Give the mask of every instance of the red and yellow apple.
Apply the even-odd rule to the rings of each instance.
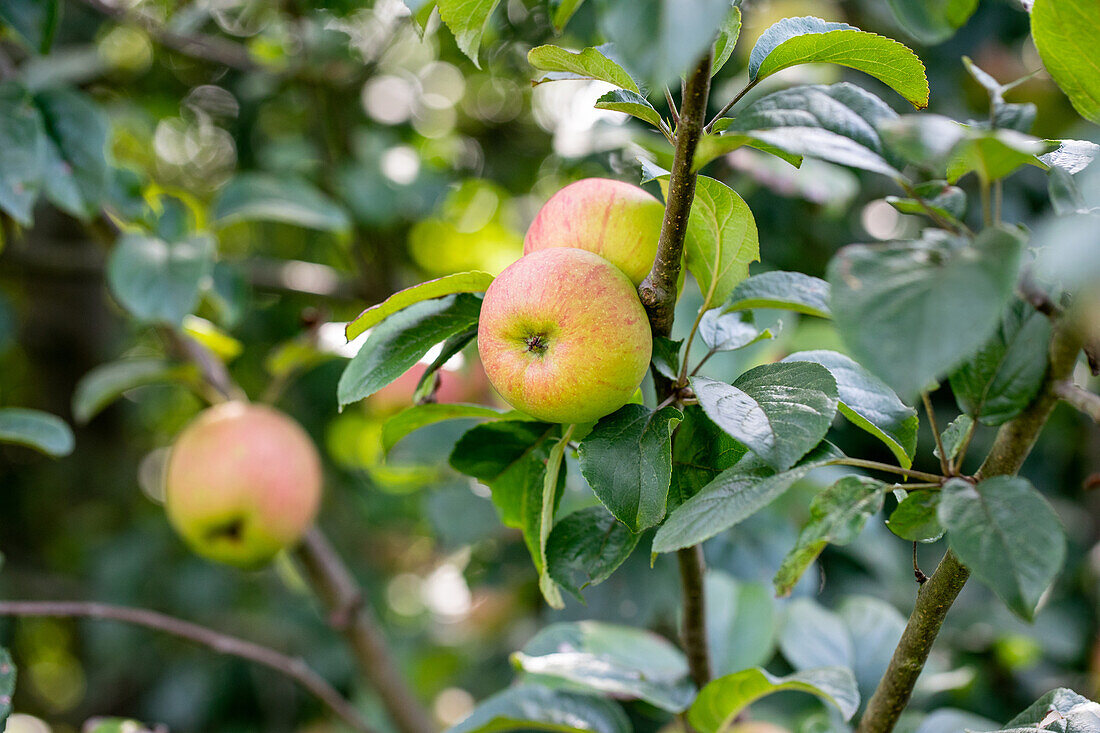
[[[659,200],[639,187],[613,179],[589,178],[568,185],[552,196],[537,214],[528,231],[524,243],[524,254],[550,248],[578,248],[598,254],[622,270],[637,287],[653,267],[665,209]]]
[[[512,264],[495,279],[486,292],[478,327],[478,350],[488,378],[502,398],[517,409],[543,421],[565,423],[588,423],[612,412],[628,402],[643,379],[651,357],[652,339],[648,319],[630,279],[617,267],[593,252],[572,248],[555,247],[533,252]]]
[[[212,560],[244,568],[255,568],[271,560],[278,552],[297,543],[315,519],[322,491],[322,469],[317,449],[305,431],[289,417],[269,407],[229,401],[205,410],[179,435],[169,454],[165,483],[165,504],[170,523],[196,553]]]

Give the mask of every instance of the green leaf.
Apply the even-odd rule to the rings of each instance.
[[[1100,706],[1095,702],[1067,688],[1057,688],[1046,693],[1004,726],[1005,729],[1054,730],[1070,733],[1089,733],[1096,730],[1097,720],[1100,715]]]
[[[565,27],[569,20],[578,9],[584,0],[557,0],[552,17],[552,22],[555,29],[559,32]]]
[[[828,666],[837,666],[851,669],[855,667],[855,644],[851,630],[839,614],[825,608],[809,597],[798,597],[787,604],[784,622],[779,635],[779,647],[785,659],[796,671]],[[866,633],[868,629],[861,629],[860,633]]]
[[[706,312],[700,320],[698,332],[705,345],[713,352],[724,352],[740,349],[763,340],[772,339],[775,335],[771,329],[760,330],[752,323],[752,314],[744,311],[723,312],[721,308],[715,308]]]
[[[676,647],[661,636],[645,630],[593,621],[583,621],[575,623],[557,623],[543,629],[512,657],[513,663],[520,669],[530,674],[553,678],[606,695],[621,698],[643,700],[664,710],[675,713],[685,710],[694,693],[693,686],[687,678],[688,668],[686,659]]]
[[[809,362],[763,364],[744,373],[731,385],[702,377],[691,378],[692,387],[707,416],[732,437],[745,445],[759,458],[779,472],[793,465],[824,438],[838,407],[837,383],[826,367]]]
[[[571,438],[574,427],[570,426],[551,448],[547,460],[541,500],[541,509],[538,527],[538,557],[536,565],[539,571],[539,588],[547,604],[554,609],[562,609],[565,605],[559,588],[549,573],[546,548],[554,523],[554,517],[559,499],[558,492],[559,478],[564,478],[562,467],[565,450]]]
[[[264,173],[244,173],[233,178],[220,193],[214,206],[214,218],[218,226],[223,227],[234,223],[258,221],[279,222],[314,230],[344,233],[351,228],[351,220],[344,208],[329,198],[311,183],[303,179]]]
[[[716,677],[768,662],[774,652],[776,625],[775,606],[770,589],[764,583],[742,582],[719,570],[712,568],[707,571],[705,597],[707,638]]]
[[[856,539],[871,516],[883,508],[885,484],[880,481],[860,476],[846,476],[816,495],[811,503],[809,520],[800,533],[796,545],[784,559],[773,581],[778,596],[787,596],[809,566],[813,563],[828,544],[845,545]]]
[[[826,667],[796,673],[783,677],[777,677],[760,668],[747,669],[715,680],[705,686],[688,712],[688,721],[700,733],[717,733],[729,729],[738,714],[756,700],[776,692],[799,691],[815,695],[838,708],[847,721],[859,707],[859,694],[851,670],[837,667]]]
[[[132,233],[123,235],[117,242],[108,259],[107,268],[107,281],[112,294],[127,311],[140,320],[177,326],[198,306],[201,286],[212,270],[215,244],[213,238],[206,236],[195,236],[182,241],[169,243],[155,237]]]
[[[393,416],[384,423],[382,431],[383,452],[388,454],[396,444],[409,434],[421,428],[447,420],[462,419],[487,419],[491,420],[505,418],[510,416],[514,417],[514,413],[507,413],[495,408],[478,405],[454,403],[426,403],[412,406]]]
[[[897,536],[913,542],[937,542],[944,534],[944,530],[939,521],[937,514],[940,497],[939,492],[927,491],[915,491],[906,496],[891,513],[887,521],[888,528]]]
[[[914,192],[923,199],[925,207],[915,198],[886,196],[884,200],[902,214],[928,216],[925,206],[948,221],[957,222],[964,216],[967,206],[967,197],[964,191],[943,181],[927,181],[914,187]]]
[[[654,126],[660,128],[662,123],[660,115],[654,107],[641,95],[632,91],[620,89],[609,92],[598,99],[595,108],[625,113],[637,118]]]
[[[907,161],[928,169],[934,170],[938,177],[942,177],[946,159],[965,134],[968,128],[952,119],[941,115],[931,114],[910,114],[883,121],[877,129],[886,148]]]
[[[641,536],[631,532],[602,506],[592,506],[575,512],[559,520],[554,526],[546,545],[546,561],[550,577],[579,600],[584,600],[581,591],[589,586],[603,582],[627,559],[637,544]]]
[[[139,386],[158,383],[190,380],[198,376],[195,366],[156,358],[135,358],[106,363],[97,366],[83,376],[77,384],[72,397],[73,416],[78,424],[85,424],[127,391]]]
[[[12,82],[0,83],[0,119],[4,119],[4,125],[0,127],[0,208],[23,226],[30,226],[32,219],[32,211],[43,183],[43,176],[46,163],[46,141],[41,115],[24,89]]]
[[[45,175],[43,181],[45,195],[61,209],[83,220],[91,219],[98,214],[108,188],[109,172],[105,154],[108,129],[108,120],[103,110],[84,94],[69,88],[42,90],[35,97],[47,134]]]
[[[733,132],[721,134],[709,133],[703,135],[698,143],[693,161],[693,172],[700,170],[708,163],[720,157],[743,147],[751,147],[779,158],[787,162],[796,168],[802,167],[803,155],[791,152],[764,141],[750,134]],[[729,118],[724,118],[714,126],[714,130],[723,129],[728,125]]]
[[[826,129],[812,126],[790,126],[764,130],[753,131],[754,138],[794,156],[816,158],[839,165],[877,173],[902,182],[908,180],[898,169],[891,165],[879,155],[849,138]]]
[[[37,410],[22,408],[0,408],[0,443],[10,443],[29,447],[51,457],[62,457],[72,453],[74,446],[74,436],[68,424],[57,416]]]
[[[457,293],[473,293],[484,292],[492,282],[493,275],[479,270],[454,274],[423,282],[395,293],[382,302],[366,309],[347,325],[345,331],[348,342],[353,340],[391,315],[415,303]]]
[[[450,465],[457,470],[478,479],[490,487],[493,501],[505,525],[521,530],[537,571],[542,577],[545,540],[542,536],[544,505],[544,490],[551,450],[558,444],[559,426],[543,423],[508,420],[480,425],[466,432],[455,445],[450,457]],[[559,472],[553,500],[559,502],[565,473]]]
[[[1051,327],[1049,319],[1026,303],[1017,300],[1012,303],[995,332],[978,351],[950,375],[951,387],[961,410],[983,424],[994,426],[1002,424],[1021,413],[1039,392],[1046,374]]]
[[[754,218],[747,204],[731,188],[713,178],[698,176],[694,201],[691,208],[684,252],[686,266],[698,283],[704,297],[702,309],[706,309],[726,298],[736,285],[748,277],[748,263],[759,260],[759,238]]]
[[[728,529],[764,508],[812,470],[826,464],[841,454],[832,446],[824,442],[800,464],[787,471],[778,473],[754,456],[746,457],[721,473],[696,494],[671,513],[658,530],[653,540],[653,553],[664,553],[695,545]]]
[[[600,28],[605,36],[613,45],[624,66],[649,88],[657,89],[681,76],[686,76],[715,40],[716,30],[722,26],[730,11],[730,0],[637,0],[625,3],[614,0],[604,0],[599,16]]]
[[[975,172],[981,181],[990,182],[1000,180],[1026,164],[1044,169],[1048,166],[1037,157],[1052,151],[1052,144],[1009,129],[985,130],[969,128],[963,140],[956,145],[947,161],[946,178],[952,185],[969,172]]]
[[[17,676],[17,669],[7,649],[0,647],[0,725],[4,724],[12,712],[12,702]]]
[[[684,420],[678,427],[677,439],[673,445],[672,459],[673,469],[669,492],[668,511],[671,512],[697,493],[723,471],[732,466],[746,454],[747,448],[727,434],[706,416],[702,408],[697,405],[690,405],[684,408]]]
[[[724,137],[740,132],[770,143],[788,152],[822,159],[843,165],[879,172],[896,178],[901,175],[884,150],[877,127],[897,118],[897,114],[884,102],[869,92],[849,83],[840,83],[826,86],[818,85],[799,86],[772,93],[754,102],[727,125]],[[822,145],[807,143],[801,139],[806,133]]]
[[[501,0],[437,0],[437,5],[442,20],[454,36],[458,48],[480,69],[478,54],[482,37],[490,16]]]
[[[838,615],[852,639],[853,658],[851,666],[862,698],[867,700],[873,694],[888,667],[906,626],[906,618],[892,605],[880,599],[869,596],[851,596],[842,602],[838,611]]]
[[[33,51],[45,55],[49,50],[58,25],[61,13],[59,0],[5,0],[0,5],[0,21],[12,27]]]
[[[1056,514],[1044,497],[1024,478],[1016,476],[1000,476],[984,480],[975,485],[955,478],[944,485],[938,511],[939,520],[946,530],[950,546],[964,564],[1014,611],[1027,620],[1033,619],[1040,597],[1061,569],[1065,555],[1065,532]]]
[[[833,311],[839,331],[853,357],[893,388],[904,399],[909,399],[975,351],[993,332],[1016,284],[1022,243],[1018,234],[993,227],[982,232],[973,242],[928,229],[923,240],[875,245],[847,245],[828,265]]]
[[[966,437],[973,428],[974,422],[970,415],[961,414],[942,431],[940,441],[943,445],[948,460],[954,460],[961,449]],[[933,454],[937,457],[941,457],[938,447],[933,449]]]
[[[762,33],[751,52],[748,68],[750,81],[761,80],[789,66],[807,63],[834,63],[867,73],[889,86],[919,109],[928,106],[929,89],[924,67],[919,58],[908,48],[894,40],[860,30],[844,23],[827,22],[814,16],[782,19]]]
[[[1047,71],[1066,94],[1079,114],[1092,122],[1100,124],[1100,77],[1097,73],[1095,49],[1096,31],[1100,26],[1100,7],[1092,0],[1035,0],[1031,13],[1031,30],[1036,47]]]
[[[935,45],[947,40],[966,22],[977,8],[978,0],[889,0],[890,6],[902,27],[915,38],[925,45]]]
[[[683,344],[683,340],[674,340],[659,336],[653,337],[652,363],[657,372],[669,379],[676,379],[680,366],[680,350]]]
[[[545,78],[541,81],[547,81],[563,78],[590,79],[604,81],[626,90],[640,95],[640,90],[637,84],[623,68],[604,53],[610,51],[607,46],[586,48],[578,52],[574,52],[552,45],[544,45],[533,48],[528,53],[528,61],[534,68],[568,76],[564,77],[558,76]]]
[[[732,291],[722,307],[723,312],[728,312],[760,308],[783,309],[824,318],[831,318],[829,284],[823,280],[796,272],[772,271],[753,276],[743,281]]]
[[[826,367],[836,380],[839,398],[839,408],[842,414],[854,424],[882,441],[891,451],[903,468],[910,468],[916,452],[918,421],[916,410],[904,404],[890,387],[850,358],[834,351],[818,350],[794,353],[784,358],[783,362],[812,361]]]
[[[742,25],[742,16],[740,8],[735,4],[730,9],[725,19],[719,29],[718,36],[714,45],[711,75],[712,77],[718,74],[730,57],[737,43]]]
[[[665,513],[672,468],[671,449],[671,436],[673,429],[682,418],[682,414],[670,406],[654,412],[642,405],[629,404],[600,420],[592,431],[579,443],[578,456],[581,472],[603,504],[633,532],[639,532],[660,522]]]
[[[470,293],[460,293],[413,304],[386,319],[373,330],[367,341],[345,369],[338,384],[339,405],[346,405],[369,396],[394,380],[414,365],[431,347],[453,335],[476,327],[481,305],[481,298]]]
[[[631,733],[630,722],[619,705],[599,697],[579,694],[574,692],[552,689],[534,684],[519,684],[498,693],[481,702],[465,720],[448,729],[447,733],[501,733],[505,731],[524,730],[550,731],[554,733]]]

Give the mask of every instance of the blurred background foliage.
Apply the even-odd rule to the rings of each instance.
[[[501,527],[485,490],[447,468],[449,448],[467,424],[449,422],[415,433],[384,457],[380,441],[382,419],[411,403],[415,375],[338,414],[335,385],[348,354],[340,324],[393,291],[430,277],[473,268],[497,273],[520,254],[525,228],[542,202],[568,181],[598,174],[639,181],[639,153],[667,164],[670,152],[658,134],[591,104],[610,86],[580,80],[533,86],[526,50],[554,39],[549,2],[506,0],[492,18],[477,69],[434,17],[422,29],[399,0],[139,0],[124,12],[100,0],[64,0],[49,55],[9,28],[0,39],[0,69],[40,95],[78,87],[79,130],[106,138],[109,168],[76,170],[78,194],[47,190],[27,227],[5,216],[0,255],[0,406],[31,406],[74,419],[73,391],[84,374],[107,361],[162,353],[165,335],[125,317],[105,286],[110,222],[139,222],[169,242],[206,229],[217,235],[217,261],[187,330],[229,360],[233,376],[255,399],[266,393],[306,426],[329,458],[322,523],[358,573],[410,679],[442,726],[456,722],[479,700],[514,679],[506,657],[552,620],[592,618],[644,626],[674,636],[679,591],[673,562],[640,550],[606,582],[558,613],[543,607],[520,534]],[[203,403],[181,385],[138,387],[78,429],[75,453],[57,462],[18,447],[0,446],[0,597],[85,598],[157,608],[299,654],[344,689],[358,689],[353,663],[289,561],[247,574],[192,557],[169,528],[159,503],[157,473],[164,448]],[[1100,691],[1098,498],[1088,490],[1100,474],[1100,430],[1061,407],[1023,472],[1055,503],[1071,537],[1070,561],[1033,626],[1015,619],[975,583],[952,611],[913,709],[950,706],[1000,721],[1059,684],[1095,697]],[[14,707],[69,732],[93,715],[127,715],[185,731],[333,731],[314,701],[272,673],[146,632],[105,622],[0,621],[0,637],[22,669]],[[837,646],[869,662],[860,686],[869,694],[915,594],[909,546],[875,522],[851,546],[829,549],[788,600],[772,600],[771,578],[804,519],[816,484],[808,485],[705,547],[712,568],[711,620],[718,674],[760,663],[780,672]],[[708,173],[729,183],[750,203],[759,227],[764,269],[783,268],[821,275],[828,257],[843,244],[913,235],[919,224],[881,201],[891,191],[877,178],[808,159],[800,171],[747,147],[711,164]],[[964,119],[987,116],[988,95],[963,68],[963,54],[1004,83],[1040,68],[1024,12],[1009,0],[984,0],[960,32],[946,39],[897,19],[905,0],[745,0],[743,41],[714,84],[719,104],[742,87],[751,40],[780,17],[811,14],[901,39],[917,51],[929,71],[932,110]],[[783,313],[779,338],[725,357],[729,375],[800,349],[841,347],[829,324]],[[1047,138],[1089,137],[1067,101],[1043,73],[1013,89],[1009,101],[1037,104],[1034,134]],[[1004,191],[1005,218],[1027,223],[1046,206],[1046,177],[1029,167]],[[494,400],[471,348],[443,374],[442,400]],[[828,729],[814,708],[782,697],[759,713],[808,730]],[[578,47],[600,41],[596,3],[586,3],[557,44]],[[842,67],[792,68],[755,91],[847,78]],[[884,448],[856,429],[839,424],[836,440],[888,461]],[[595,502],[574,469],[562,513]],[[195,34],[218,39],[217,53],[179,52],[175,40]],[[638,702],[629,708],[637,730],[653,730],[665,719]],[[937,402],[941,426],[958,414],[945,389]],[[363,689],[355,700],[385,727],[378,703]],[[692,313],[700,301],[691,281],[679,307]],[[943,549],[932,545],[919,553],[927,571]],[[976,455],[993,431],[981,428]],[[922,424],[922,455],[932,438]]]

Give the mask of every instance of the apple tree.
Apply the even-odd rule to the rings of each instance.
[[[502,236],[492,187],[460,180],[461,153],[424,146],[421,155],[442,160],[423,191],[378,182],[360,161],[371,137],[326,126],[317,165],[274,167],[302,151],[269,146],[270,170],[248,170],[248,135],[234,143],[244,171],[197,163],[178,175],[115,164],[143,154],[118,131],[127,123],[49,51],[63,3],[22,0],[0,10],[6,40],[22,48],[0,82],[0,204],[7,233],[33,232],[48,205],[100,242],[105,289],[137,335],[128,357],[96,366],[74,388],[71,416],[82,424],[149,384],[185,388],[193,402],[169,448],[142,462],[173,526],[198,555],[247,569],[274,565],[319,605],[385,713],[371,712],[307,663],[266,646],[154,611],[90,601],[0,600],[0,616],[92,618],[148,627],[269,668],[291,679],[349,729],[425,733],[439,728],[396,658],[369,600],[317,515],[323,472],[311,425],[289,417],[304,403],[322,400],[334,410],[380,410],[369,435],[373,474],[417,490],[437,479],[385,461],[409,442],[452,429],[443,470],[488,494],[498,522],[523,538],[523,572],[554,622],[540,624],[510,656],[514,673],[449,728],[457,733],[523,729],[625,733],[630,730],[767,731],[750,706],[787,691],[795,713],[780,721],[799,730],[1093,730],[1100,705],[1057,685],[1027,708],[987,718],[944,709],[920,718],[908,709],[956,599],[969,581],[990,590],[1014,623],[1036,621],[1073,548],[1058,510],[1020,470],[1060,402],[1100,421],[1100,399],[1085,380],[1100,373],[1099,146],[1088,139],[1041,137],[1044,110],[1007,99],[1039,71],[1002,79],[950,45],[940,46],[982,92],[983,116],[971,120],[931,88],[926,63],[909,45],[851,24],[807,15],[748,22],[758,3],[723,0],[588,1],[406,0],[406,7],[297,8],[246,46],[195,30],[157,3],[76,2],[176,54],[252,76],[235,90],[243,100],[285,89],[252,110],[260,137],[303,112],[333,120],[347,90],[396,79],[370,76],[386,59],[370,47],[381,27],[446,38],[464,75],[511,57],[538,87],[598,81],[597,110],[628,115],[636,137],[603,166],[570,171],[527,213],[522,252],[507,249],[483,269],[438,262],[445,233],[459,252]],[[876,195],[863,214],[894,222],[877,242],[841,241],[821,268],[772,266],[784,244],[754,212],[754,185],[802,170],[865,186]],[[1037,0],[995,10],[1029,26],[1037,58],[1080,117],[1081,138],[1100,124],[1100,6],[1093,0]],[[233,266],[233,252],[283,226],[309,234],[277,241],[283,260],[269,289],[320,306],[342,283],[298,258],[312,249],[332,262],[354,261],[362,276],[348,299],[367,308],[339,319],[306,314],[296,332],[257,358],[249,342],[267,338],[241,326],[263,272]],[[813,600],[821,558],[871,532],[912,561],[906,619],[887,601],[861,594],[827,607]],[[764,561],[772,584],[765,591],[713,566],[753,541],[744,529],[783,502],[802,518],[798,530]],[[61,417],[15,405],[0,407],[0,438],[60,458],[73,450],[74,435]],[[951,40],[979,3],[889,2],[894,25],[926,47]],[[199,85],[189,127],[157,126],[156,145],[218,146],[228,132],[210,121],[236,102]],[[585,617],[586,601],[629,568],[631,580],[610,595],[621,603],[674,601],[653,628]],[[426,280],[401,289],[390,271],[402,269],[384,241],[417,240]],[[7,651],[0,651],[0,722],[9,715],[20,672]],[[455,356],[483,365],[486,382],[467,389],[451,383]],[[786,330],[817,334],[784,353],[763,350]],[[358,65],[330,38],[335,31],[367,49]],[[787,226],[813,231],[825,223],[786,212]],[[224,29],[254,22],[245,12],[218,20]],[[405,395],[392,410],[379,407],[399,384]],[[828,84],[813,76],[821,68],[844,70]],[[310,374],[336,366],[329,381],[307,383]],[[423,227],[436,207],[458,213]],[[305,65],[299,44],[327,62]],[[262,359],[262,377],[239,364]],[[786,614],[777,641],[775,604]]]

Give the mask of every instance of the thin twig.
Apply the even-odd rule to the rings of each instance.
[[[1081,387],[1068,380],[1063,380],[1054,385],[1055,395],[1087,416],[1095,422],[1100,423],[1100,396]]]
[[[993,216],[990,189],[990,182],[983,178],[980,182],[979,186],[983,218],[983,226],[988,228],[993,225]]]
[[[356,580],[324,535],[318,529],[311,529],[297,550],[297,555],[312,585],[329,611],[329,622],[332,627],[343,634],[355,655],[362,672],[378,695],[400,733],[435,733],[436,729],[427,712],[408,686],[390,655],[386,642]]]
[[[921,397],[929,422],[930,427],[933,434],[937,452],[943,474],[947,476],[953,475],[954,469],[952,462],[947,455],[937,423],[930,397],[926,391],[921,393]]]
[[[705,125],[704,132],[709,133],[712,129],[717,121],[723,117],[751,90],[755,87],[759,79],[750,82],[726,105]]]
[[[896,181],[901,187],[908,197],[912,198],[936,224],[942,228],[953,232],[957,234],[973,234],[964,223],[953,221],[943,216],[932,208],[925,198],[918,194],[913,186],[903,179],[896,179]]]
[[[892,473],[924,481],[939,486],[945,480],[943,476],[912,469],[908,469],[891,464],[855,458],[840,458],[830,461],[825,465],[840,465],[856,467]]]
[[[42,617],[85,618],[114,621],[156,630],[209,648],[221,654],[237,657],[265,666],[297,682],[352,728],[363,733],[374,733],[351,704],[323,678],[315,672],[300,658],[288,656],[265,646],[221,633],[200,625],[151,610],[90,602],[62,601],[0,601],[0,617]]]
[[[244,46],[220,37],[189,33],[180,33],[167,29],[155,19],[139,11],[132,11],[114,5],[103,0],[79,0],[86,5],[118,22],[131,22],[139,26],[162,45],[181,54],[244,71],[253,71],[261,68],[255,61],[248,49]]]
[[[667,85],[666,85],[664,89],[666,101],[670,110],[670,114],[675,125],[679,126],[679,114],[673,99],[671,91]]]

